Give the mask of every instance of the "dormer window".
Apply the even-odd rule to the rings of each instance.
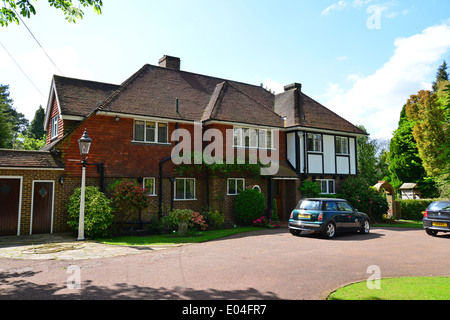
[[[59,117],[59,115],[58,114],[57,116],[53,117],[51,121],[51,139],[57,138],[58,136]]]

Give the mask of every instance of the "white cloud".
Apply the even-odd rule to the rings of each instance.
[[[269,89],[276,94],[278,94],[284,92],[284,88],[285,84],[280,83],[268,78],[263,83],[264,88]]]
[[[332,11],[339,10],[344,8],[347,7],[347,2],[342,0],[341,0],[337,3],[333,4],[322,11],[321,15],[327,15]]]
[[[335,95],[325,102],[325,105],[354,124],[364,125],[374,138],[390,138],[393,131],[397,128],[400,112],[410,95],[415,94],[420,90],[431,89],[430,79],[434,78],[437,67],[447,55],[450,49],[450,25],[443,24],[427,28],[422,33],[406,38],[398,38],[394,43],[396,48],[392,57],[378,70],[374,74],[364,77],[353,75],[348,76],[347,80],[355,81],[353,87],[346,91],[336,85],[328,86],[326,96],[335,91]]]

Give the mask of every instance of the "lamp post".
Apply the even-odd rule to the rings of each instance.
[[[85,180],[87,160],[92,141],[89,137],[87,133],[87,129],[84,130],[83,136],[79,140],[79,146],[81,158],[82,168],[81,196],[80,205],[79,225],[78,230],[78,240],[80,241],[85,240],[84,233],[84,224],[85,202]]]

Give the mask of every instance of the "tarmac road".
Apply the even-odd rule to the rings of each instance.
[[[373,273],[368,273],[368,266],[377,266],[381,277],[416,276],[450,276],[450,235],[441,234],[436,237],[429,237],[422,229],[374,228],[369,235],[351,234],[338,234],[334,240],[325,240],[313,234],[294,238],[286,228],[276,230],[264,230],[200,244],[194,244],[157,251],[145,251],[141,254],[73,261],[53,260],[31,260],[0,258],[0,299],[124,299],[177,300],[194,299],[201,300],[268,299],[311,300],[324,299],[329,293],[341,286],[354,282],[367,280]]]

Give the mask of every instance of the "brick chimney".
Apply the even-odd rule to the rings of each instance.
[[[172,69],[178,71],[180,70],[180,58],[164,55],[159,61],[159,66],[165,68]]]

